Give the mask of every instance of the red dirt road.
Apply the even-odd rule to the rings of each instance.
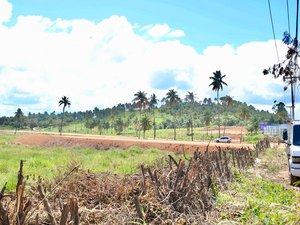
[[[228,144],[211,142],[211,143],[206,142],[202,142],[180,141],[162,140],[158,139],[157,140],[141,139],[126,137],[107,136],[85,135],[77,135],[63,134],[62,136],[51,134],[29,133],[23,133],[23,135],[15,141],[16,144],[25,145],[33,145],[49,147],[56,146],[71,147],[76,147],[93,148],[99,150],[106,150],[114,148],[125,149],[134,146],[138,146],[144,148],[155,148],[163,150],[170,151],[178,153],[192,153],[198,149],[200,151],[204,151],[208,145],[209,150],[214,150],[218,146],[224,149],[233,149],[237,150],[243,147],[246,148],[253,148],[253,144],[246,144],[232,143]]]

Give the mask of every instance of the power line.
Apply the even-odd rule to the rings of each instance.
[[[271,22],[273,35],[275,46],[277,57],[279,65],[280,63],[278,51],[278,49],[276,41],[275,31],[273,21],[272,13],[271,9],[270,0],[268,0],[269,11]]]

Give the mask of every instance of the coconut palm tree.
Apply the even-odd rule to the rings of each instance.
[[[156,128],[155,113],[155,108],[158,102],[159,101],[154,93],[150,96],[149,107],[152,109],[153,113],[153,137],[155,141],[156,138]]]
[[[223,79],[226,75],[222,75],[220,70],[216,70],[218,71],[213,72],[214,77],[210,77],[210,79],[214,80],[212,82],[209,86],[212,86],[212,90],[217,92],[217,101],[218,107],[217,105],[218,111],[218,120],[219,136],[220,138],[220,119],[219,102],[219,91],[222,90],[223,90],[223,85],[226,85],[227,87],[227,83],[224,82]]]
[[[145,92],[139,91],[133,95],[136,97],[133,100],[133,101],[136,105],[139,108],[140,112],[144,109],[145,109],[148,103],[148,99],[146,95],[148,95]]]
[[[190,123],[189,123],[191,127],[191,138],[193,142],[194,138],[192,137],[194,137],[193,122],[194,105],[195,101],[195,94],[192,92],[188,92],[188,93],[185,98],[185,100],[191,104],[191,110],[190,121],[189,119]]]
[[[140,112],[140,120],[141,118],[141,113],[146,107],[148,103],[148,99],[146,95],[148,95],[145,92],[139,91],[133,95],[136,97],[133,100],[133,101],[138,108],[139,108]],[[140,138],[140,129],[141,129],[139,125],[138,134],[138,138]]]
[[[14,116],[15,122],[15,130],[14,134],[18,133],[17,132],[17,129],[22,127],[25,119],[24,115],[21,109],[19,107],[15,113],[15,118]]]
[[[151,129],[152,125],[152,124],[148,116],[146,114],[142,117],[141,122],[141,128],[143,131],[143,139],[145,139],[145,132],[150,129]]]
[[[181,102],[181,100],[177,93],[178,92],[173,89],[170,89],[167,93],[165,98],[163,98],[163,100],[166,104],[167,105],[173,108],[174,112],[173,113],[173,122],[174,136],[174,140],[176,140],[176,123],[175,118],[176,120],[176,114],[175,107],[177,104],[177,103]]]
[[[69,100],[69,98],[65,96],[63,96],[59,101],[59,103],[58,101],[59,106],[63,105],[63,111],[61,119],[60,131],[60,135],[62,135],[62,132],[63,122],[65,109],[67,106],[70,107],[71,103]]]

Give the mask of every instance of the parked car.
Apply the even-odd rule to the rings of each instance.
[[[221,137],[214,140],[218,143],[222,142],[220,143],[231,143],[232,139],[231,138],[227,136],[225,136]]]

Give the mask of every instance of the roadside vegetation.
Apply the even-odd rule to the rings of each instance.
[[[136,148],[125,150],[109,150],[103,151],[87,149],[49,148],[34,147],[15,145],[11,143],[19,135],[1,135],[0,144],[0,188],[8,181],[5,192],[13,192],[16,188],[19,160],[25,159],[23,170],[24,176],[27,180],[27,185],[36,185],[39,175],[42,179],[43,185],[50,191],[58,182],[59,185],[49,198],[49,204],[58,209],[56,198],[62,195],[62,200],[67,201],[70,190],[77,196],[79,211],[78,217],[82,221],[92,224],[101,221],[102,224],[130,222],[140,224],[171,222],[181,224],[201,223],[206,224],[297,224],[300,213],[299,196],[299,191],[289,186],[278,178],[278,173],[287,168],[285,150],[277,146],[270,148],[252,152],[243,148],[236,152],[228,150],[224,152],[218,150],[213,153],[196,153],[188,157],[170,155],[155,149],[147,150]],[[97,211],[89,210],[99,206],[99,203],[104,211]],[[80,164],[80,169],[71,174],[67,173],[73,168],[78,168]],[[45,218],[39,218],[45,222],[50,220]],[[59,211],[55,213],[58,222]],[[254,159],[259,152],[259,160]]]
[[[295,187],[289,186],[288,175],[287,171],[288,169],[286,152],[284,148],[276,145],[272,148],[265,149],[259,153],[259,158],[256,163],[255,167],[249,169],[243,173],[236,172],[233,181],[229,186],[227,190],[220,191],[217,198],[217,206],[216,208],[219,216],[224,223],[226,221],[230,224],[299,224],[300,222],[300,203],[299,203],[300,191],[299,187]]]

